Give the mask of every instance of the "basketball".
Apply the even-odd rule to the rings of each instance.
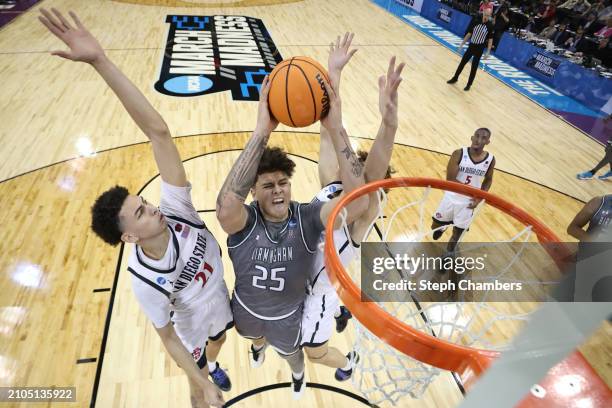
[[[272,115],[280,122],[291,127],[304,127],[314,123],[326,115],[329,108],[328,96],[324,86],[323,79],[329,81],[327,71],[316,61],[311,58],[299,56],[301,57],[293,57],[278,64],[270,74],[270,81],[269,104]]]

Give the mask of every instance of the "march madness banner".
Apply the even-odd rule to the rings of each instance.
[[[276,47],[262,20],[244,16],[232,16],[220,15],[210,16],[168,15],[165,22],[170,25],[158,81],[154,85],[156,90],[165,95],[185,97],[204,95],[231,90],[233,100],[258,101],[259,88],[265,76],[281,61],[282,57]]]
[[[562,62],[546,55],[538,52],[537,52],[527,61],[526,65],[539,73],[544,75],[548,77],[553,77],[555,74],[557,69]]]
[[[395,0],[396,2],[408,7],[420,13],[423,4],[423,0]]]

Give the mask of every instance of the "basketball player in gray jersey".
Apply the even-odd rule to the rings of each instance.
[[[256,129],[229,174],[217,198],[217,217],[223,229],[229,234],[228,247],[236,278],[236,284],[232,301],[232,309],[237,330],[242,336],[252,339],[251,363],[255,368],[263,362],[265,345],[270,344],[291,366],[294,398],[299,398],[305,389],[303,354],[299,347],[303,302],[305,298],[307,281],[315,259],[317,242],[337,199],[324,203],[301,204],[291,201],[291,178],[295,165],[282,150],[266,148],[269,136],[279,123],[271,117],[268,107],[269,78],[265,78],[261,88]],[[348,192],[364,184],[363,167],[352,150],[348,137],[342,126],[340,99],[335,84],[325,84],[330,103],[329,114],[320,122],[330,132],[338,157],[341,179]],[[349,222],[366,209],[369,200],[365,197],[347,207]],[[248,206],[244,204],[249,190],[255,201]]]
[[[595,197],[588,202],[575,217],[567,228],[567,233],[576,238],[582,242],[596,242],[609,236],[612,232],[612,194]],[[588,227],[586,231],[582,228],[588,223]]]

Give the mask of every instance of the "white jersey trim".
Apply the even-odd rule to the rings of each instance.
[[[287,314],[275,317],[269,317],[260,315],[254,312],[245,305],[241,300],[238,295],[236,291],[234,291],[234,296],[236,299],[245,310],[255,317],[260,319],[263,320],[272,321],[281,320],[286,318],[294,314],[298,309],[298,308],[295,309]]]

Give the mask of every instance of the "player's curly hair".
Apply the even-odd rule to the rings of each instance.
[[[295,167],[295,163],[290,159],[285,151],[278,147],[266,147],[261,158],[257,171],[257,176],[266,173],[280,171],[286,174],[290,178],[292,177]]]
[[[126,198],[129,194],[128,190],[124,187],[119,186],[115,186],[102,194],[98,197],[91,209],[92,219],[91,229],[108,244],[115,246],[121,242],[121,237],[122,233],[120,225],[119,212]]]

